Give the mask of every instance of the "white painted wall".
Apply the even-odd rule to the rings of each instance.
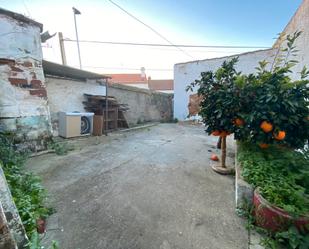
[[[175,64],[174,69],[174,117],[182,120],[186,119],[188,112],[188,96],[193,93],[185,93],[185,87],[199,77],[201,72],[209,70],[216,70],[221,65],[224,60],[231,58],[232,57],[222,57],[224,58],[219,58]],[[309,0],[303,0],[301,5],[286,27],[283,32],[286,34],[292,34],[296,31],[302,31],[303,33],[298,39],[295,44],[299,51],[297,56],[293,58],[300,62],[294,67],[291,75],[292,79],[299,79],[299,73],[304,66],[309,67],[309,51],[308,47],[309,43]],[[278,39],[274,45],[272,50],[268,50],[256,51],[238,55],[240,60],[236,68],[246,74],[254,72],[258,62],[265,59],[269,61],[274,60],[271,56],[276,50],[282,42]],[[284,43],[281,47],[285,47]]]
[[[193,82],[195,80],[200,78],[200,73],[206,71],[211,70],[215,70],[220,67],[225,60],[229,60],[235,56],[226,57],[189,62],[185,63],[181,63],[174,65],[174,118],[181,120],[185,120],[188,115],[188,111],[189,95],[197,92],[186,92],[185,90],[186,86]],[[259,61],[264,60],[272,61],[273,60],[272,56],[276,50],[270,49],[267,50],[263,50],[241,54],[237,56],[239,56],[239,61],[236,67],[238,71],[240,71],[246,74],[254,72],[257,65]]]
[[[45,82],[42,66],[42,51],[40,39],[40,26],[20,19],[17,20],[10,16],[2,13],[0,16],[0,57],[2,60],[0,67],[0,123],[1,129],[14,132],[20,137],[22,141],[29,143],[29,147],[34,148],[41,149],[41,142],[51,134],[51,129],[50,118],[45,89],[44,80]],[[32,146],[30,141],[34,141]],[[16,82],[21,81],[21,83]]]
[[[53,135],[56,136],[58,135],[58,112],[71,112],[76,111],[81,112],[85,112],[84,106],[82,102],[85,101],[83,94],[104,95],[106,94],[106,88],[98,83],[94,81],[87,81],[89,82],[82,81],[63,79],[46,77],[46,81],[45,81],[49,103],[50,110],[53,127]]]
[[[286,34],[292,34],[296,31],[301,31],[303,32],[300,37],[296,40],[295,45],[299,51],[297,56],[292,58],[300,62],[293,68],[293,72],[292,79],[299,79],[299,73],[305,65],[309,70],[309,48],[308,50],[309,42],[309,0],[304,0],[300,7],[299,7],[297,11],[285,28],[283,32]],[[278,39],[274,45],[276,47],[280,45],[281,41]],[[282,44],[283,48],[286,44]]]
[[[42,61],[42,53],[40,37],[40,28],[36,26],[25,23],[21,23],[11,17],[4,15],[0,14],[0,21],[1,25],[0,34],[0,58],[15,59],[20,59],[24,57],[30,57],[38,61]]]

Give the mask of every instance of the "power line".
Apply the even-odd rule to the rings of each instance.
[[[176,45],[174,44],[160,33],[156,30],[136,17],[132,14],[130,13],[119,5],[113,1],[111,0],[107,0],[121,10],[134,19],[145,26],[156,34],[171,45],[175,47],[180,51],[193,59],[195,58],[191,56],[191,55],[184,50],[180,48]]]
[[[107,69],[114,70],[112,69],[119,70],[135,70],[133,71],[137,70],[140,71],[140,68],[128,68],[116,67],[112,67],[96,66],[83,66],[86,68],[103,69]],[[173,71],[173,69],[155,68],[147,68],[147,70],[152,71]]]
[[[179,47],[192,48],[225,48],[230,49],[228,48],[249,49],[267,49],[271,47],[261,46],[237,46],[217,45],[200,45],[180,44],[176,44],[174,45],[154,43],[146,43],[126,42],[122,42],[106,41],[86,40],[79,40],[79,42],[84,43],[94,43],[103,44],[122,45],[141,46],[163,47],[174,47],[181,48]],[[65,38],[64,41],[72,42],[76,42],[76,40],[75,39]]]

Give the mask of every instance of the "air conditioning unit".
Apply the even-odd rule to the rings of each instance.
[[[88,135],[92,134],[93,128],[93,119],[94,113],[90,113],[86,112],[85,113],[75,112],[59,112],[59,136],[66,138],[81,136]]]

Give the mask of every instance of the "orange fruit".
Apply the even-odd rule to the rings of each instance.
[[[219,136],[220,135],[220,131],[216,130],[212,132],[211,135],[215,136]]]
[[[283,140],[285,138],[286,134],[286,132],[284,131],[278,131],[275,135],[274,133],[274,138],[277,140]]]
[[[213,154],[212,154],[210,158],[211,160],[215,161],[219,161],[219,159],[217,155]]]
[[[271,132],[273,130],[273,126],[270,122],[264,121],[263,121],[260,126],[261,129],[266,133]]]
[[[259,146],[261,149],[265,149],[269,147],[269,144],[264,143],[260,143],[262,144],[259,144]]]
[[[234,124],[239,127],[239,126],[243,126],[244,124],[244,120],[240,118],[236,118],[234,121]]]

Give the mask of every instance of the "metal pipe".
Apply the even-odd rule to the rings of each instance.
[[[106,101],[105,104],[105,134],[107,137],[108,133],[107,134],[108,126],[108,79],[106,79],[105,84],[106,88],[105,101]]]

